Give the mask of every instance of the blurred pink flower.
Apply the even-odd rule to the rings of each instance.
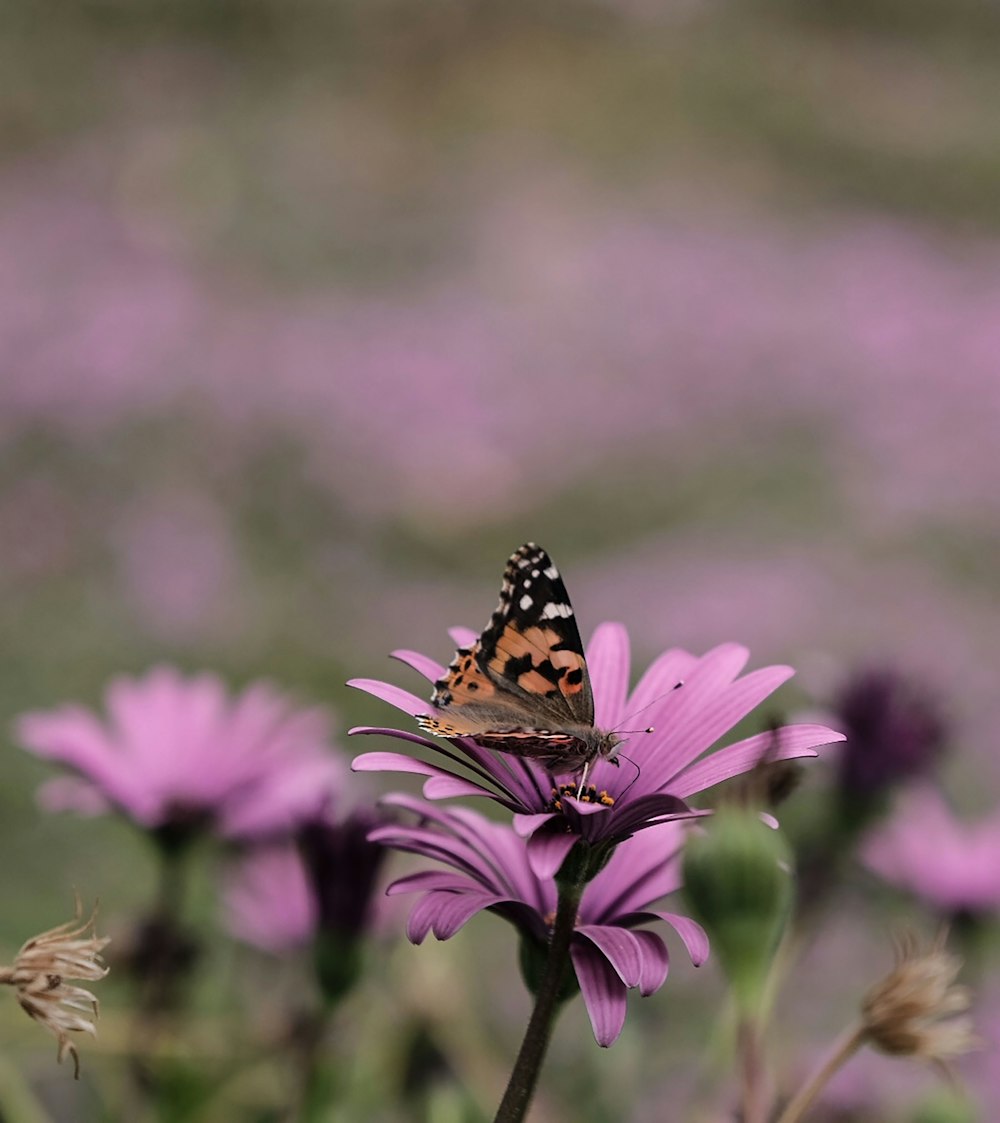
[[[253,848],[230,866],[223,895],[226,928],[234,938],[270,954],[279,955],[308,946],[315,935],[318,907],[305,868],[294,842],[287,841]]]
[[[220,678],[207,672],[187,678],[171,667],[156,667],[141,678],[116,677],[105,692],[106,720],[79,705],[67,705],[53,711],[26,713],[17,720],[15,736],[34,755],[65,765],[78,775],[50,781],[39,794],[45,808],[95,814],[115,808],[146,829],[165,832],[210,828],[229,838],[252,838],[286,831],[323,810],[344,769],[328,748],[328,719],[320,709],[296,709],[288,698],[266,683],[255,683],[231,699]]]
[[[888,882],[917,896],[936,909],[949,914],[960,912],[991,912],[1000,908],[1000,814],[970,824],[959,821],[935,789],[925,786],[905,794],[893,819],[870,835],[862,847],[862,859],[871,870]]]

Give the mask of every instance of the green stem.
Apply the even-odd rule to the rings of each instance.
[[[865,1042],[865,1032],[863,1027],[859,1026],[848,1030],[837,1040],[829,1054],[787,1105],[778,1119],[778,1123],[799,1123],[820,1093],[832,1077],[858,1050]]]
[[[743,1101],[742,1120],[746,1123],[766,1123],[767,1115],[767,1102],[763,1053],[759,1020],[753,1016],[745,1016],[740,1023],[738,1034],[738,1047],[742,1071]]]
[[[524,1119],[537,1083],[549,1042],[554,1018],[569,965],[569,950],[584,884],[575,882],[560,884],[557,910],[550,937],[545,967],[537,990],[535,1004],[504,1095],[493,1123],[520,1123]]]

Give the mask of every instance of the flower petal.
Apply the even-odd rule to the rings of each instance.
[[[359,678],[349,680],[346,685],[363,691],[390,704],[412,716],[427,713],[431,708],[430,703],[403,689],[379,680]]]
[[[430,681],[434,682],[443,676],[445,669],[439,662],[423,654],[405,649],[399,649],[391,652],[391,657],[411,667]]]
[[[703,928],[695,921],[687,917],[658,910],[645,909],[617,918],[617,924],[632,926],[657,920],[661,920],[673,927],[684,944],[694,966],[700,966],[707,960],[710,951],[709,940]]]
[[[590,940],[612,965],[626,987],[635,987],[638,983],[642,972],[641,955],[641,948],[633,933],[627,929],[611,925],[585,925],[575,929],[578,935]]]
[[[594,724],[599,728],[613,728],[622,720],[628,688],[630,660],[630,648],[628,634],[624,626],[618,623],[606,622],[598,626],[586,648],[587,663],[592,685],[595,708]]]
[[[605,957],[594,946],[575,941],[570,948],[571,957],[596,1040],[601,1047],[608,1047],[619,1037],[623,1027],[627,1008],[627,990],[617,973]]]
[[[534,833],[527,841],[527,854],[530,867],[535,876],[543,880],[554,877],[577,840],[577,835],[563,831],[548,831],[542,830]]]
[[[662,938],[656,933],[644,930],[632,932],[641,947],[641,973],[638,985],[642,997],[648,997],[660,988],[666,980],[669,970],[669,952]]]
[[[496,792],[492,791],[473,781],[451,775],[434,777],[426,782],[423,788],[423,793],[427,798],[436,800],[461,796],[472,796],[497,798]]]
[[[387,771],[421,775],[431,777],[444,777],[453,778],[451,773],[435,765],[401,753],[379,751],[361,754],[351,761],[352,770],[358,772],[378,772]]]
[[[669,789],[672,794],[685,798],[732,777],[750,770],[765,760],[769,762],[806,756],[817,756],[816,747],[844,740],[844,735],[820,725],[808,724],[786,727],[756,735],[720,750],[690,766],[669,782]]]
[[[469,880],[454,872],[446,870],[426,870],[402,877],[391,883],[385,890],[385,895],[390,896],[419,891],[439,890],[464,891],[470,884]]]
[[[554,813],[547,813],[533,814],[518,814],[513,817],[512,827],[520,837],[528,837],[545,824],[556,817]]]

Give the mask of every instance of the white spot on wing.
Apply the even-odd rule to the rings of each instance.
[[[558,569],[553,565],[545,569],[544,572],[545,576],[552,580],[558,579],[559,575]]]
[[[542,613],[542,618],[547,619],[551,619],[557,617],[567,618],[573,616],[573,611],[570,605],[566,604],[558,604],[550,602],[544,606]]]
[[[521,609],[525,611],[531,607],[533,603],[533,601],[530,595],[525,594],[520,600],[519,604]]]

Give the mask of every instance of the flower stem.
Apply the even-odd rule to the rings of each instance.
[[[742,1116],[744,1123],[766,1123],[767,1115],[767,1100],[765,1082],[765,1075],[760,1023],[756,1016],[747,1015],[741,1021],[738,1032],[738,1047],[742,1070],[743,1105]]]
[[[844,1032],[834,1045],[820,1066],[799,1090],[780,1115],[777,1123],[798,1123],[834,1074],[861,1048],[865,1040],[865,1031],[863,1026],[855,1026]]]
[[[536,1001],[504,1095],[493,1123],[521,1123],[526,1114],[541,1070],[569,964],[569,949],[583,888],[582,883],[560,883],[557,911],[551,932],[545,966],[536,994]]]

